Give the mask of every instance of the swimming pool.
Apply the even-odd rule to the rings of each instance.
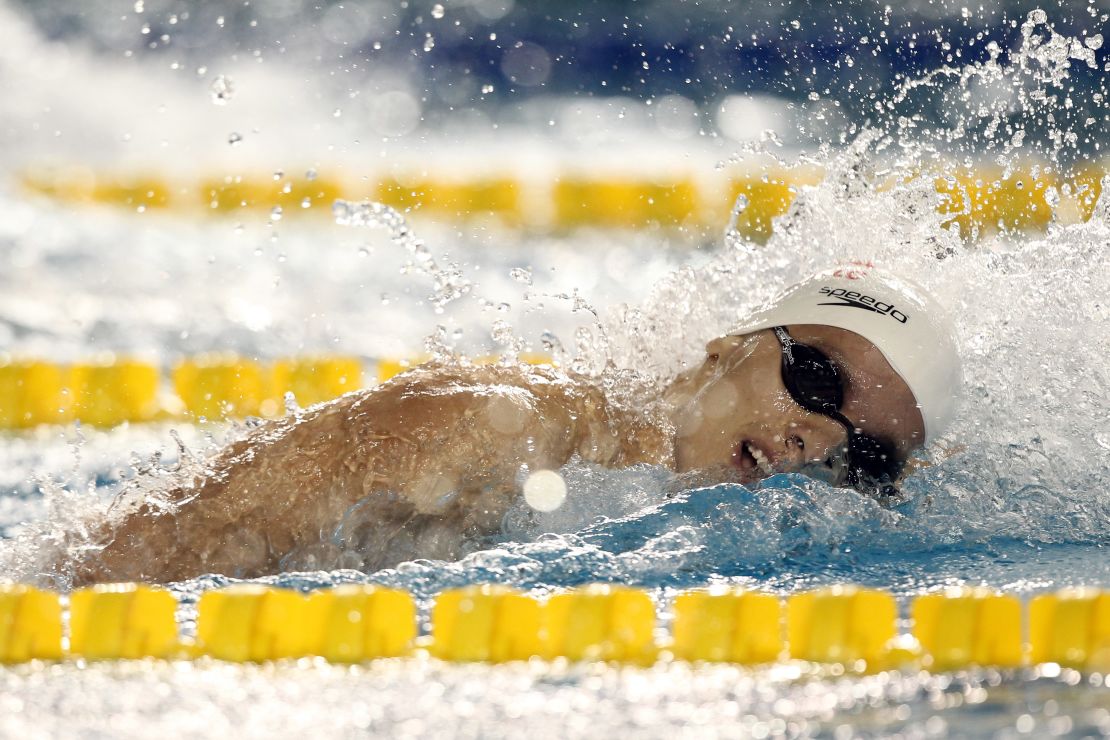
[[[789,667],[759,668],[663,663],[651,668],[563,664],[455,665],[413,658],[346,668],[308,661],[256,667],[212,662],[15,666],[2,670],[6,707],[4,732],[52,735],[80,730],[130,736],[156,731],[208,736],[222,727],[253,735],[325,731],[341,734],[451,735],[586,734],[601,729],[653,736],[668,732],[727,735],[1018,734],[1098,735],[1108,732],[1107,689],[1100,674],[979,669],[954,673],[819,677]],[[911,478],[905,502],[888,509],[850,491],[835,490],[798,476],[775,476],[754,490],[728,485],[669,493],[670,474],[653,468],[611,471],[574,463],[562,471],[570,492],[564,507],[546,515],[520,507],[509,515],[503,540],[474,544],[475,552],[458,563],[412,562],[390,571],[363,573],[324,562],[307,572],[291,557],[290,572],[260,581],[304,590],[351,582],[380,583],[413,592],[425,621],[433,598],[443,590],[474,583],[502,582],[541,595],[592,582],[615,582],[648,589],[667,625],[671,600],[678,592],[711,584],[732,584],[784,595],[845,581],[888,590],[897,597],[905,618],[911,597],[958,584],[983,584],[1024,597],[1073,585],[1110,587],[1110,559],[1105,557],[1107,504],[1095,482],[1098,456],[1052,458],[1035,439],[1020,445],[989,443],[956,454]],[[168,433],[173,427],[189,447],[203,450],[222,429],[165,423],[116,429],[56,429],[6,437],[3,446],[7,556],[25,553],[20,521],[62,526],[93,501],[104,502],[117,488],[131,458],[166,449],[161,466],[170,467],[177,453]],[[95,238],[114,239],[113,217],[97,211],[68,217],[67,234],[44,250],[35,235],[56,215],[51,204],[16,202],[28,220],[24,230],[4,243],[33,264],[49,262],[60,285],[58,300],[86,300],[100,309],[96,335],[152,336],[168,357],[186,349],[136,317],[152,315],[134,305],[159,300],[160,288],[139,278],[125,297],[97,294],[102,284],[80,258]],[[187,260],[194,233],[180,234],[178,223],[155,223],[127,259],[132,267],[168,249],[180,249],[180,264],[204,273],[206,260]],[[283,236],[287,256],[281,289],[297,296],[299,279],[309,291],[313,227],[302,240]],[[233,579],[208,577],[172,585],[188,631],[199,595]],[[357,324],[358,301],[344,295],[323,310],[337,323]],[[44,475],[69,483],[70,493],[55,491],[47,501],[31,478]],[[244,330],[229,319],[206,320],[206,330],[224,336]],[[508,271],[521,254],[503,251],[488,269]],[[1069,439],[1048,417],[1038,417],[1056,445]],[[964,415],[979,426],[989,419],[980,407]],[[638,248],[613,244],[617,263]],[[198,300],[197,313],[211,317],[220,309]],[[349,292],[375,295],[378,289],[360,284]],[[105,259],[98,261],[109,274],[120,268]],[[547,245],[577,255],[577,245]],[[54,338],[54,350],[64,353],[65,338]],[[622,291],[616,280],[598,291]]]
[[[426,335],[473,356],[514,348],[580,353],[582,369],[599,371],[603,359],[661,377],[696,355],[704,341],[795,277],[844,259],[865,257],[912,276],[937,294],[955,314],[965,359],[966,399],[956,429],[907,482],[903,501],[891,507],[796,476],[775,476],[752,490],[730,485],[691,488],[653,467],[613,472],[574,462],[562,469],[570,497],[555,513],[513,509],[499,538],[472,543],[472,553],[457,563],[416,561],[379,573],[347,568],[328,547],[288,555],[287,572],[257,581],[306,591],[352,581],[400,587],[416,596],[424,630],[433,598],[445,589],[491,581],[543,596],[599,580],[648,591],[666,629],[676,593],[709,585],[733,585],[785,595],[847,581],[894,593],[905,619],[912,597],[961,584],[989,586],[1024,598],[1070,586],[1110,588],[1107,408],[1110,209],[1104,196],[1088,222],[1062,215],[1067,202],[1082,200],[1040,162],[1036,174],[1012,147],[984,148],[1011,168],[996,177],[1034,192],[1047,219],[1043,231],[1005,233],[966,243],[937,213],[937,186],[927,178],[898,178],[917,167],[937,173],[936,131],[915,138],[897,124],[818,155],[827,179],[801,192],[766,246],[716,237],[719,231],[589,228],[553,233],[416,218],[412,224],[440,268],[457,263],[472,288],[445,303],[421,251],[382,232],[248,208],[227,221],[179,211],[123,211],[27,194],[14,180],[0,184],[0,253],[11,269],[0,275],[0,334],[6,350],[70,363],[104,352],[136,354],[165,370],[180,358],[219,348],[262,359],[321,352],[349,352],[367,359],[419,355]],[[532,662],[502,665],[455,665],[417,657],[348,667],[307,660],[250,666],[210,661],[30,664],[0,668],[0,730],[14,736],[175,734],[468,736],[665,735],[755,736],[1110,735],[1110,686],[1105,675],[1052,668],[828,675],[786,664],[760,668],[662,663],[649,667]],[[171,429],[190,451],[206,452],[236,429],[172,421],[116,428],[53,427],[0,437],[0,557],[6,577],[39,580],[43,547],[104,506],[138,468],[171,469],[179,454]],[[198,596],[234,580],[211,576],[172,585],[184,631],[193,630]],[[529,142],[528,156],[550,163],[566,142],[543,136]],[[196,182],[195,164],[178,157],[170,173]],[[228,166],[269,168],[266,151]]]

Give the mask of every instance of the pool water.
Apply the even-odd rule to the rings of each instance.
[[[826,172],[823,183],[802,189],[765,246],[726,236],[594,229],[552,234],[460,225],[410,216],[411,232],[246,213],[241,220],[124,211],[52,201],[0,181],[0,334],[3,350],[68,362],[102,351],[137,354],[165,368],[183,356],[220,348],[260,359],[327,351],[369,358],[418,356],[430,344],[471,355],[517,349],[554,351],[583,371],[602,373],[608,364],[662,380],[697,359],[702,346],[783,286],[838,261],[867,258],[920,282],[948,307],[960,340],[965,375],[960,416],[891,506],[796,475],[777,475],[754,487],[684,485],[667,471],[646,466],[613,472],[575,461],[561,469],[569,499],[554,513],[512,509],[499,536],[479,542],[458,562],[413,561],[377,573],[341,568],[327,547],[288,554],[286,571],[257,581],[304,590],[351,582],[381,583],[415,594],[426,630],[430,601],[441,589],[486,582],[510,584],[540,596],[595,581],[634,585],[651,593],[666,627],[675,593],[712,584],[730,584],[784,594],[849,581],[895,594],[906,618],[910,598],[953,585],[984,585],[1023,597],[1074,585],[1110,588],[1110,435],[1106,427],[1110,381],[1110,194],[1100,197],[1089,220],[1057,218],[1063,191],[1039,197],[1052,216],[1043,230],[962,235],[937,210],[936,178],[972,158],[955,131],[968,135],[983,160],[1017,170],[1031,149],[1059,172],[1074,153],[1056,145],[1081,124],[1060,115],[1060,130],[1018,146],[986,134],[1000,108],[1033,119],[1049,105],[1030,91],[1058,93],[1068,78],[1053,36],[1035,23],[1048,40],[994,66],[962,66],[938,95],[1003,81],[1023,90],[1020,99],[960,98],[960,120],[927,128],[895,115],[839,145],[806,154]],[[564,664],[450,665],[419,657],[344,668],[310,660],[254,666],[205,661],[11,666],[0,669],[0,733],[9,736],[279,735],[556,736],[620,733],[629,736],[1110,736],[1110,683],[1105,676],[1047,667],[1001,672],[985,668],[946,674],[814,675],[790,665],[756,668],[665,663],[649,668]],[[0,565],[6,579],[49,583],[46,552],[104,509],[129,481],[155,481],[180,458],[176,437],[193,453],[205,455],[241,432],[232,426],[175,422],[114,428],[52,428],[0,436]],[[186,633],[193,628],[198,595],[235,579],[208,576],[172,585]],[[531,139],[530,155],[555,158],[562,143],[554,136]],[[441,276],[457,267],[469,289],[445,296]],[[755,154],[788,160],[771,142]],[[913,101],[908,88],[891,109]]]
[[[291,557],[289,572],[258,580],[303,590],[350,582],[380,583],[405,589],[417,596],[423,620],[439,590],[493,581],[544,594],[595,581],[635,585],[652,593],[666,626],[670,600],[678,591],[713,584],[731,584],[783,594],[848,581],[889,590],[906,610],[912,596],[957,584],[986,585],[1025,597],[1071,585],[1110,586],[1109,507],[1100,485],[1107,461],[1090,451],[1054,458],[1045,447],[1064,448],[1084,417],[1077,413],[1067,426],[1034,410],[1043,435],[1020,436],[1013,424],[991,432],[989,405],[965,410],[966,428],[980,428],[979,440],[910,478],[903,502],[886,509],[870,499],[794,475],[779,475],[750,490],[731,484],[675,491],[673,475],[650,466],[615,472],[573,461],[562,470],[569,498],[555,513],[534,512],[522,503],[508,515],[502,537],[474,545],[475,551],[459,562],[412,561],[392,570],[364,573]],[[253,735],[311,732],[437,736],[567,735],[610,730],[636,735],[703,734],[730,736],[942,734],[1095,736],[1110,732],[1110,689],[1099,674],[975,671],[956,674],[816,677],[785,667],[756,669],[661,664],[653,668],[557,665],[457,666],[418,659],[344,668],[306,661],[270,666],[227,665],[214,662],[11,667],[2,671],[5,734],[213,734],[220,728]],[[159,466],[172,467],[177,453],[171,430],[197,452],[213,448],[227,430],[176,423],[101,429],[55,429],[5,437],[2,445],[4,554],[20,581],[36,579],[35,542],[66,527],[79,513],[103,505],[133,473],[130,461],[164,450]],[[161,287],[136,280],[126,296],[108,292],[96,272],[117,270],[107,249],[92,267],[79,256],[114,236],[115,219],[95,211],[68,215],[67,232],[43,248],[38,225],[56,215],[50,204],[18,202],[28,227],[4,242],[58,281],[57,300],[86,300],[99,316],[94,336],[151,336],[167,358],[188,350],[187,341],[121,305],[160,300]],[[177,223],[150,222],[127,261],[134,266],[176,249],[188,283],[210,270],[207,260],[186,257],[199,226],[179,234]],[[264,352],[265,332],[248,332],[219,312],[238,287],[197,292],[196,311],[210,317],[205,330],[250,352]],[[301,240],[285,236],[280,290],[294,301],[312,291],[310,229]],[[186,632],[192,628],[198,595],[234,579],[212,576],[172,585]],[[324,309],[337,324],[356,325],[361,306],[339,288]],[[484,270],[506,272],[523,259],[518,251],[464,253],[462,261],[491,260]],[[546,243],[556,264],[573,265],[580,243]],[[630,301],[626,286],[603,274],[596,289]],[[971,360],[968,376],[1021,369]],[[607,244],[599,236],[596,247],[632,259],[639,245]],[[655,254],[661,274],[684,256],[665,249]],[[64,356],[67,338],[38,339]],[[359,285],[350,292],[376,294],[380,287]],[[374,314],[392,316],[387,307],[374,305]],[[1095,372],[1102,358],[1085,356]],[[27,300],[44,300],[40,286]],[[1018,250],[1036,255],[1028,240]],[[1104,226],[1087,224],[1082,236]]]

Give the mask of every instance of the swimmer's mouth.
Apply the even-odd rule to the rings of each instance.
[[[771,476],[775,472],[770,458],[751,440],[743,440],[733,454],[733,464],[743,472],[752,474],[757,471],[765,476]]]

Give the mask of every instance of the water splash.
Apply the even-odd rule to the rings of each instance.
[[[731,224],[722,251],[702,266],[685,268],[657,285],[644,303],[611,310],[601,330],[579,332],[579,368],[597,373],[609,365],[637,368],[662,381],[698,359],[705,341],[726,332],[780,289],[832,264],[866,259],[920,283],[950,309],[962,345],[966,381],[964,410],[947,439],[924,454],[931,466],[911,476],[905,488],[910,503],[894,512],[871,511],[862,497],[841,512],[847,529],[828,529],[828,501],[846,502],[856,495],[809,487],[807,509],[795,495],[793,512],[808,524],[792,535],[802,546],[823,548],[833,539],[863,546],[935,548],[996,538],[1033,542],[1104,543],[1110,508],[1103,491],[1110,482],[1110,454],[1101,440],[1110,403],[1110,365],[1100,348],[1110,337],[1110,254],[1110,197],[1105,188],[1088,221],[1068,224],[1049,218],[1043,234],[1012,235],[1004,229],[963,233],[956,219],[974,215],[968,192],[960,209],[950,209],[934,183],[953,176],[971,153],[999,158],[1003,180],[1024,168],[1022,152],[1040,152],[1048,161],[1030,169],[1029,189],[1038,176],[1065,179],[1067,163],[1079,150],[1075,134],[1083,126],[1059,103],[1076,60],[1088,69],[1099,64],[1090,46],[1057,34],[1037,12],[1022,25],[1020,48],[1008,54],[993,46],[988,61],[940,69],[903,84],[893,96],[876,104],[879,120],[840,149],[825,149],[818,158],[826,173],[821,184],[801,188],[764,247],[741,239]],[[739,542],[717,542],[754,568],[781,561],[786,543],[773,527],[764,526],[741,539],[760,544],[749,558]],[[928,123],[912,113],[926,96],[952,95],[969,104],[953,123]],[[767,500],[762,497],[733,522],[742,532],[752,522],[765,522]],[[1016,98],[970,101],[983,85],[1016,89]],[[1039,207],[1056,211],[1075,189],[1044,190]],[[682,531],[701,537],[716,536],[716,528],[701,521]],[[709,560],[695,567],[720,574],[725,564]],[[644,529],[677,533],[668,523]],[[1055,123],[1046,126],[1042,117],[1056,110]],[[746,204],[740,199],[733,212],[734,221]]]
[[[382,203],[367,201],[356,203],[337,199],[333,205],[333,214],[336,224],[347,226],[384,229],[393,243],[408,252],[413,257],[408,267],[415,272],[431,279],[433,286],[429,299],[437,313],[442,313],[447,305],[471,293],[474,284],[463,275],[461,266],[449,261],[442,265],[432,256],[425,243],[411,229],[402,214],[395,209]]]
[[[102,547],[105,527],[118,522],[144,505],[154,512],[170,513],[190,503],[196,493],[195,482],[210,471],[210,460],[224,445],[246,434],[246,425],[232,424],[222,431],[218,438],[206,432],[190,447],[175,429],[167,430],[175,449],[156,448],[144,455],[132,454],[130,462],[120,471],[102,469],[103,445],[110,441],[103,432],[91,432],[91,442],[78,427],[69,445],[70,472],[66,473],[44,473],[34,476],[34,488],[42,500],[41,513],[20,527],[0,548],[0,571],[13,580],[62,588],[68,587],[76,565],[96,556]]]

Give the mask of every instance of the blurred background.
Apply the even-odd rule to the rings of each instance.
[[[737,225],[740,235],[762,241],[798,186],[820,179],[810,154],[854,140],[861,129],[914,134],[962,167],[965,181],[986,161],[990,180],[1047,162],[1077,170],[1079,187],[1096,188],[1099,177],[1084,168],[1099,160],[1108,135],[1103,64],[1095,62],[1108,9],[1088,0],[954,2],[763,3],[575,0],[554,5],[531,0],[186,2],[182,0],[3,0],[0,11],[0,162],[21,188],[74,202],[100,202],[140,209],[174,208],[236,213],[319,214],[337,197],[374,199],[457,223],[460,218],[547,231],[589,226],[641,229],[659,224],[679,227],[677,237],[702,247],[718,240],[738,193],[752,205]],[[968,66],[1008,59],[1022,43],[1031,17],[1072,42],[1045,46],[1045,56],[1060,56],[1069,69],[1046,100],[1037,69],[1022,78],[965,74]],[[1044,225],[1046,213],[1021,215],[1022,203],[979,219],[979,227]],[[929,85],[909,85],[928,74]]]
[[[243,2],[14,0],[4,26],[24,21],[51,46],[52,69],[38,70],[43,79],[64,83],[74,55],[113,60],[119,72],[142,70],[203,104],[202,90],[227,103],[238,102],[232,72],[244,75],[242,93],[253,101],[249,82],[261,70],[288,77],[293,89],[269,89],[269,104],[286,108],[287,118],[314,120],[319,129],[356,133],[370,149],[379,137],[491,131],[507,126],[552,127],[569,138],[583,139],[614,128],[650,132],[666,139],[717,137],[746,142],[771,129],[791,145],[836,140],[849,124],[864,124],[882,116],[872,103],[901,80],[945,67],[988,60],[992,44],[1005,51],[1021,41],[1020,25],[1033,10],[1042,9],[1060,34],[1082,36],[1106,23],[1106,6],[1086,0],[999,0],[976,4],[947,0],[894,3],[754,3],[705,0],[569,0],[555,4],[533,0],[354,0],[278,0]],[[1068,89],[1077,111],[1095,110],[1091,96],[1106,71],[1076,64]],[[1106,118],[1096,118],[1081,151],[1090,152],[1107,137]],[[156,121],[165,100],[151,99],[133,88],[134,102]],[[33,128],[44,129],[49,110],[28,111]],[[930,118],[946,116],[942,99],[919,111]],[[12,143],[32,133],[9,124],[3,134]],[[331,146],[357,147],[353,140],[329,140]],[[15,60],[9,57],[4,67],[11,76]]]

